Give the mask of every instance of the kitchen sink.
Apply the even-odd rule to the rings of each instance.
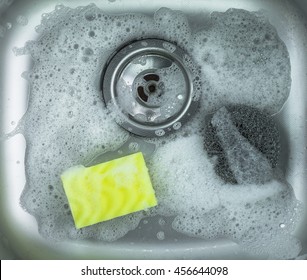
[[[241,0],[227,1],[193,0],[189,1],[103,0],[65,0],[61,1],[47,0],[0,0],[0,168],[0,259],[256,259],[279,258],[277,254],[269,256],[261,251],[247,251],[233,240],[222,237],[208,239],[174,230],[174,215],[163,215],[159,212],[143,213],[133,218],[131,230],[116,240],[96,238],[99,234],[82,238],[77,233],[67,238],[54,234],[49,235],[38,225],[41,221],[39,210],[34,210],[25,203],[28,194],[25,190],[26,178],[31,178],[34,169],[28,170],[29,163],[43,165],[39,157],[27,159],[40,141],[31,137],[32,130],[29,124],[23,125],[24,115],[27,111],[34,112],[29,105],[34,100],[31,96],[47,86],[34,81],[36,77],[29,77],[37,59],[34,49],[28,43],[28,53],[23,48],[28,41],[40,40],[44,31],[49,36],[58,26],[50,21],[49,13],[69,7],[68,13],[83,13],[87,6],[106,15],[136,14],[151,18],[162,7],[181,12],[180,16],[186,18],[192,33],[210,29],[212,18],[231,9],[259,12],[276,28],[279,37],[288,51],[291,65],[289,94],[270,114],[280,132],[280,156],[277,164],[284,180],[291,185],[295,196],[301,209],[291,234],[299,243],[296,255],[287,257],[306,259],[307,253],[307,59],[307,0]],[[199,97],[206,89],[198,85],[199,71],[184,53],[191,51],[184,40],[182,49],[170,40],[164,41],[153,33],[143,35],[139,41],[132,36],[127,42],[117,44],[111,52],[101,54],[111,67],[101,64],[100,79],[92,79],[95,86],[102,89],[101,100],[95,106],[104,105],[102,100],[114,101],[116,108],[127,97],[117,92],[126,90],[125,85],[113,88],[110,81],[119,79],[117,72],[122,72],[121,80],[129,84],[130,79],[139,79],[137,86],[139,104],[137,108],[124,107],[131,117],[118,120],[114,116],[115,130],[124,131],[120,141],[109,136],[110,147],[104,147],[99,154],[97,149],[82,158],[87,152],[81,151],[76,160],[71,156],[71,165],[91,165],[141,149],[147,162],[156,156],[161,156],[169,143],[163,144],[161,139],[171,139],[172,135],[180,134],[181,126],[188,131],[195,120]],[[168,87],[168,81],[162,79],[164,86],[156,73],[168,65],[172,60],[175,65],[174,74],[180,82],[169,87],[180,93],[176,97],[181,107],[168,115],[163,115],[164,103],[148,106],[153,91],[160,91],[159,87]],[[62,79],[78,70],[78,63],[90,62],[95,45],[90,48],[85,48],[79,62],[75,62],[70,74],[60,72],[44,80]],[[162,114],[157,125],[147,130],[143,117],[158,112]],[[141,72],[145,55],[152,63],[150,71]],[[69,99],[58,100],[58,106],[69,107]],[[43,154],[53,147],[51,142],[42,152],[41,157],[45,158]],[[148,164],[149,172],[160,169],[154,165]],[[86,16],[89,24],[96,19],[91,14]],[[40,54],[39,58],[48,61],[52,54],[46,54],[45,58]],[[76,111],[66,117],[69,125]],[[70,215],[67,203],[62,215]],[[216,104],[208,112],[209,116],[217,110]],[[155,138],[159,139],[162,149],[160,154]],[[130,52],[140,56],[138,61],[130,56]],[[96,28],[88,33],[90,37],[95,37]],[[78,42],[71,49],[80,47],[84,42]],[[87,77],[83,75],[80,79],[90,80],[92,73]],[[191,138],[191,146],[199,143]],[[68,125],[62,129],[67,132],[71,129]],[[59,55],[65,55],[65,50],[59,50]],[[226,81],[223,77],[218,78],[222,84]],[[283,68],[282,76],[289,70]],[[189,27],[182,25],[182,32]],[[211,63],[209,57],[203,63]],[[43,19],[45,26],[39,25]],[[54,186],[49,186],[49,191],[53,190]],[[149,23],[146,30],[152,29]],[[62,35],[65,44],[65,31]],[[52,91],[46,89],[46,95]],[[46,129],[52,131],[52,125]],[[28,144],[28,135],[32,140]],[[60,56],[54,61],[61,61]],[[285,79],[281,83],[286,84]]]

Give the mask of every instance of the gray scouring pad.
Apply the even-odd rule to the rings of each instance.
[[[226,106],[227,111],[231,114],[231,121],[236,127],[240,134],[248,140],[250,144],[260,151],[268,160],[272,168],[275,168],[278,162],[280,154],[280,135],[276,124],[270,116],[263,112],[250,106],[240,105]],[[216,173],[227,183],[238,184],[228,164],[226,156],[222,148],[217,135],[216,134],[216,130],[211,123],[213,115],[211,115],[207,122],[204,134],[204,146],[209,156],[218,156],[215,168]]]

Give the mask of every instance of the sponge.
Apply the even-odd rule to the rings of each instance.
[[[278,127],[270,115],[263,111],[249,106],[241,105],[226,106],[227,111],[231,114],[231,120],[242,136],[248,140],[250,144],[254,146],[258,150],[267,158],[272,168],[277,166],[280,156],[281,145],[280,142],[280,135]],[[212,115],[208,118],[204,136],[204,146],[209,156],[217,156],[217,162],[215,168],[216,173],[227,183],[234,184],[238,184],[230,168],[216,131],[211,122],[214,115]]]
[[[143,154],[140,152],[134,154],[90,167],[78,166],[67,169],[61,176],[64,188],[71,210],[74,220],[76,228],[80,228],[128,214],[146,209],[157,205],[157,201],[155,195],[144,159]]]

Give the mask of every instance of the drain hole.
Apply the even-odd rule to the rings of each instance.
[[[137,89],[138,94],[139,98],[145,102],[149,101],[148,100],[148,97],[145,93],[144,88],[141,86],[140,85]]]
[[[143,76],[144,80],[149,81],[157,81],[157,83],[160,79],[160,77],[158,75],[154,74],[148,74]]]

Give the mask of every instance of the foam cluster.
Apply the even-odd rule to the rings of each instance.
[[[262,185],[243,185],[239,186],[229,185],[219,186],[218,190],[221,206],[212,210],[204,215],[199,215],[190,212],[176,217],[173,222],[173,227],[180,232],[193,236],[201,237],[208,240],[215,240],[219,238],[228,238],[239,244],[243,250],[249,253],[272,259],[288,259],[296,257],[301,249],[300,242],[294,237],[291,234],[294,230],[301,216],[302,205],[296,200],[291,187],[284,182],[274,180]]]
[[[25,48],[13,49],[17,55],[30,54],[34,61],[34,68],[23,74],[31,86],[28,109],[19,126],[27,139],[26,162],[27,183],[21,198],[23,208],[36,217],[40,233],[47,238],[56,240],[73,239],[94,239],[106,241],[113,241],[124,236],[127,232],[136,228],[143,217],[154,214],[165,216],[174,216],[173,227],[176,231],[206,239],[226,237],[240,244],[247,252],[266,255],[272,258],[291,258],[298,254],[300,246],[298,241],[291,235],[300,216],[300,206],[294,196],[290,185],[276,178],[274,167],[258,148],[249,144],[229,119],[229,107],[215,115],[211,122],[223,149],[232,161],[231,165],[241,161],[241,156],[233,155],[231,139],[235,139],[242,144],[237,148],[247,154],[253,167],[262,162],[258,171],[267,174],[265,181],[259,181],[259,174],[253,175],[242,169],[232,171],[239,185],[226,184],[215,172],[216,158],[203,149],[203,115],[233,103],[252,106],[270,112],[277,112],[288,97],[290,85],[290,63],[286,48],[269,22],[260,15],[240,10],[231,10],[224,13],[214,13],[209,20],[211,24],[209,30],[193,32],[185,15],[181,12],[163,8],[157,11],[153,17],[139,14],[107,15],[94,5],[72,9],[59,5],[53,12],[43,15],[41,23],[36,29],[39,34],[39,40],[27,42]],[[185,61],[188,68],[191,59],[200,65],[202,78],[195,83],[203,88],[199,111],[188,125],[174,124],[175,134],[150,141],[157,145],[156,153],[147,161],[159,204],[153,213],[139,212],[78,230],[75,229],[68,203],[60,181],[60,174],[71,166],[88,164],[100,155],[99,160],[109,151],[122,151],[121,147],[129,146],[129,150],[142,150],[142,143],[131,145],[127,141],[130,134],[115,123],[116,113],[104,105],[100,88],[101,72],[110,56],[128,42],[149,37],[164,39],[178,45],[186,51],[193,50]],[[178,81],[178,94],[170,97],[180,100],[181,81]],[[173,52],[174,45],[165,43],[165,48]],[[159,232],[156,237],[160,240],[165,239],[164,232]],[[173,76],[177,79],[177,70],[170,68]],[[163,136],[166,131],[156,131],[157,136]],[[171,88],[173,84],[165,80],[165,86]],[[249,182],[250,174],[254,179]]]
[[[136,227],[143,215],[135,214],[81,230],[82,234],[74,229],[69,208],[58,177],[63,171],[72,166],[89,162],[98,154],[118,148],[128,139],[129,133],[119,127],[114,121],[114,112],[106,109],[100,89],[100,74],[108,59],[114,51],[126,43],[142,37],[159,37],[158,27],[173,30],[174,26],[163,21],[159,23],[152,18],[139,14],[116,15],[112,16],[105,14],[94,5],[72,9],[58,4],[53,12],[43,15],[41,23],[36,29],[40,38],[36,41],[29,41],[24,48],[14,48],[16,55],[30,54],[34,61],[34,68],[22,75],[31,83],[31,94],[29,98],[28,110],[20,125],[27,140],[26,165],[27,184],[21,198],[22,206],[37,218],[40,232],[46,237],[54,239],[62,239],[71,236],[92,237],[108,241],[118,239],[130,230]],[[173,12],[168,9],[161,9],[159,18],[169,17]],[[161,38],[168,39],[172,32],[170,31],[160,35]],[[177,20],[176,24],[185,24],[182,18]]]
[[[259,13],[253,13],[243,10],[231,9],[224,13],[214,12],[211,16],[210,27],[195,34],[195,42],[193,56],[202,68],[202,79],[205,84],[203,95],[204,109],[208,112],[213,112],[223,106],[238,104],[248,105],[271,113],[275,113],[279,111],[286,100],[289,94],[291,82],[290,72],[291,70],[289,57],[287,49],[285,45],[280,39],[275,28],[270,24],[266,18]]]
[[[216,177],[213,167],[202,147],[203,143],[202,137],[195,135],[187,137],[180,137],[167,143],[157,150],[152,159],[149,167],[152,177],[153,186],[156,186],[156,195],[159,202],[158,211],[159,215],[175,215],[186,212],[191,212],[204,213],[216,208],[219,204],[219,199],[217,195],[216,185],[222,184]]]
[[[167,39],[172,42],[175,42],[181,46],[181,47],[186,48],[190,45],[190,41],[192,36],[192,33],[188,21],[187,17],[180,11],[174,11],[167,8],[160,8],[154,15],[155,26],[159,37]]]

